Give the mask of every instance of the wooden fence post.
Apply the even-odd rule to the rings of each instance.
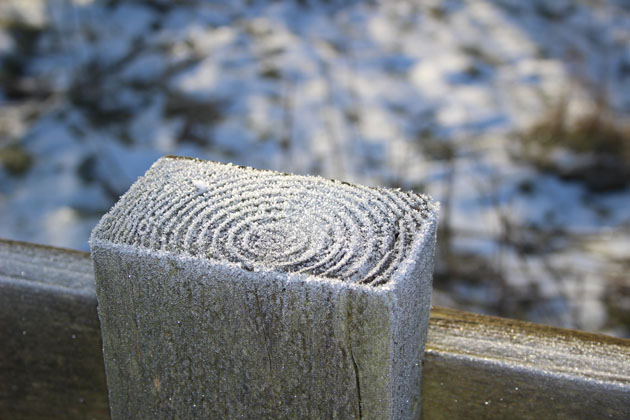
[[[395,190],[371,188],[313,177],[297,176],[169,156],[157,161],[144,177],[140,178],[100,222],[91,235],[91,243],[112,418],[193,419],[415,419],[420,417],[420,390],[422,358],[429,316],[434,248],[438,208],[427,197]]]

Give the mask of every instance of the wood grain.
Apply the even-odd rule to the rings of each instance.
[[[424,419],[613,419],[626,420],[630,418],[630,341],[612,337],[433,307],[425,356],[422,399]],[[87,254],[0,240],[0,419],[108,419],[107,396],[91,264]]]
[[[545,418],[564,419],[630,419],[630,341],[606,336],[442,308],[433,308],[431,316],[424,363],[423,396],[423,419],[541,419]]]
[[[90,260],[87,254],[0,240],[0,419],[103,419],[109,417],[99,326]]]

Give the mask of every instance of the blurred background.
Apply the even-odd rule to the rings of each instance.
[[[436,268],[434,304],[630,338],[630,3],[626,0],[527,1],[511,0],[266,1],[138,0],[1,0],[0,5],[0,237],[88,251],[88,235],[101,216],[160,155],[176,154],[302,174],[315,174],[361,184],[387,186],[428,193],[442,204]]]

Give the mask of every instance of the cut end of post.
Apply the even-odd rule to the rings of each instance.
[[[300,176],[170,156],[160,159],[129,190],[94,229],[91,240],[112,417],[183,418],[349,418],[410,419],[419,417],[421,365],[429,314],[434,249],[438,208],[427,196],[388,189],[367,187],[315,177]]]
[[[413,247],[423,243],[436,224],[438,205],[427,196],[398,190],[366,187],[317,177],[292,175],[225,164],[167,156],[154,164],[143,178],[134,184],[94,230],[91,242],[102,241],[121,246],[134,247],[195,257],[252,271],[271,271],[300,274],[338,281],[375,286],[383,285],[391,281],[398,270],[405,269],[406,259],[414,253]]]

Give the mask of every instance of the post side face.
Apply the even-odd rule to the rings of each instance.
[[[422,239],[425,243],[416,248],[417,255],[413,255],[411,259],[415,263],[409,267],[409,274],[400,277],[398,286],[394,293],[396,297],[397,305],[396,311],[392,316],[396,318],[395,327],[393,331],[394,341],[401,344],[395,347],[393,357],[392,376],[396,381],[391,385],[399,391],[400,398],[394,401],[394,412],[398,414],[399,418],[414,419],[420,419],[421,413],[421,407],[420,394],[414,393],[421,388],[422,370],[422,364],[428,331],[431,300],[432,278],[435,252],[436,230],[437,226],[432,226],[433,232]]]
[[[334,419],[363,418],[390,418],[391,307],[383,295],[370,295],[362,290],[321,284],[308,286],[299,278],[250,279],[253,275],[244,271],[234,274],[213,266],[193,261],[184,262],[171,258],[156,260],[140,254],[115,251],[97,247],[96,266],[116,267],[96,270],[97,279],[127,279],[124,289],[105,281],[96,281],[113,418],[250,418],[273,419],[311,418]]]
[[[431,283],[418,267],[432,262],[436,207],[423,198],[406,197],[403,193],[350,186],[314,178],[289,176],[191,160],[165,158],[159,161],[121,200],[96,228],[91,239],[111,408],[113,418],[339,418],[410,418],[417,408],[420,380],[418,343],[424,346]],[[374,224],[378,222],[391,223],[392,231]]]

